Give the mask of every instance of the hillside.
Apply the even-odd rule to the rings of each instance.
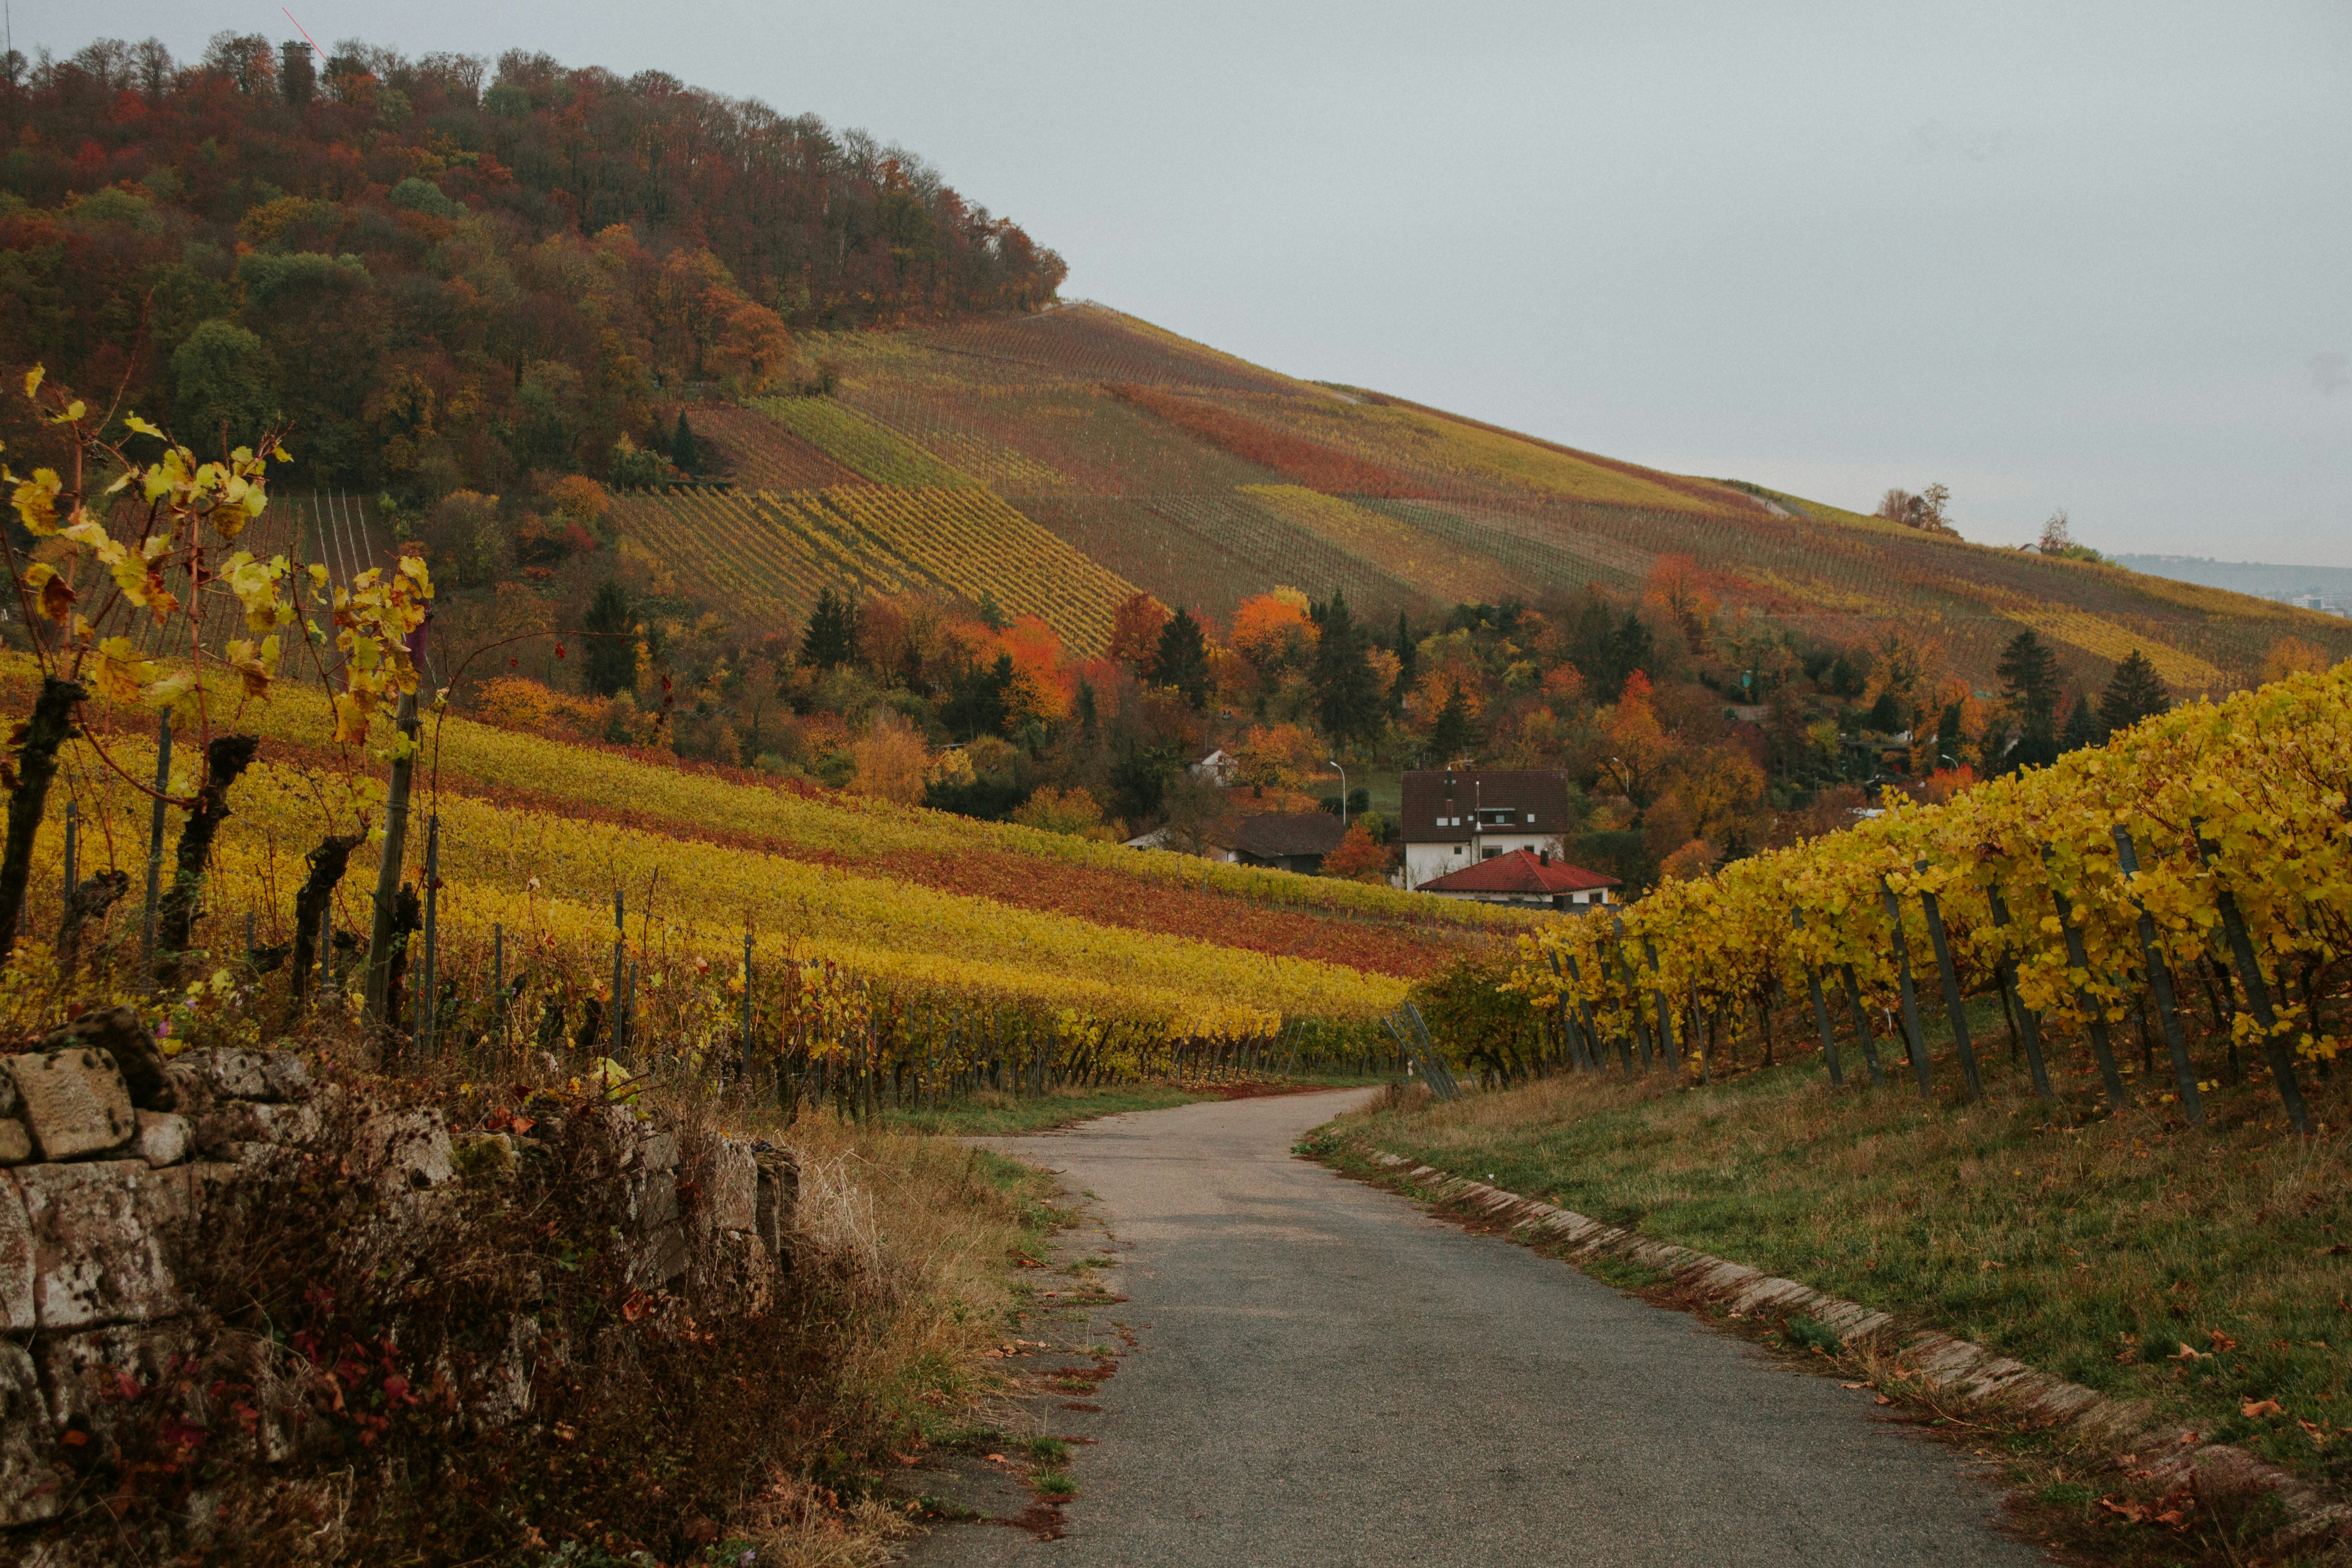
[[[762,964],[822,960],[927,1007],[995,1006],[1049,1020],[1064,1008],[1097,1020],[1147,1021],[1176,1032],[1252,1034],[1294,1017],[1360,1023],[1394,1005],[1407,982],[1519,921],[1509,912],[1427,900],[1378,887],[1134,852],[1074,837],[889,805],[614,748],[573,746],[452,718],[427,727],[419,812],[440,819],[443,938],[467,970],[486,970],[491,924],[504,924],[511,975],[531,968],[573,1000],[592,991],[613,941],[612,897],[623,892],[632,942],[652,975],[731,965],[750,933]],[[249,913],[260,945],[290,941],[290,901],[304,854],[335,826],[332,777],[350,763],[320,741],[331,727],[316,690],[282,683],[270,704],[248,706],[238,722],[264,739],[264,757],[238,785],[236,812],[220,838],[208,902],[215,946],[241,938]],[[85,746],[68,747],[36,881],[36,929],[53,927],[66,801],[76,802],[82,831],[81,872],[130,862],[143,828],[145,801]],[[89,733],[135,776],[154,768],[152,732],[135,713],[91,705]],[[0,670],[0,701],[19,711],[31,703],[31,661],[11,655]],[[364,931],[366,889],[354,876],[339,893],[338,926]]]
[[[2352,654],[2352,625],[2263,601],[2120,570],[1967,543],[1759,488],[1658,472],[1502,430],[1375,392],[1300,382],[1218,353],[1097,304],[908,329],[804,336],[800,352],[838,370],[832,397],[767,399],[751,409],[687,407],[733,492],[639,496],[619,509],[624,527],[680,575],[750,618],[795,625],[825,583],[855,582],[874,594],[918,586],[1038,610],[1077,647],[1098,649],[1108,621],[1099,608],[1122,583],[1226,619],[1244,598],[1283,583],[1319,596],[1337,590],[1374,623],[1469,602],[1535,601],[1595,582],[1612,594],[1638,597],[1662,560],[1690,556],[1725,614],[1748,613],[1824,644],[1865,642],[1889,625],[1938,643],[1953,667],[1987,689],[2001,647],[2028,626],[2054,644],[2070,683],[2095,687],[2137,646],[2178,692],[2221,691],[2248,683],[2282,635]]]

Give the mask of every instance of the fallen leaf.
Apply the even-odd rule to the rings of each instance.
[[[1874,1403],[1879,1405],[1890,1405],[1895,1402],[1885,1394],[1876,1394],[1874,1398]]]
[[[1843,1383],[1840,1386],[1844,1389],[1853,1390],[1864,1389],[1870,1385],[1865,1383]]]
[[[2261,1418],[2282,1414],[2284,1409],[2275,1399],[2265,1399],[2258,1401],[2249,1399],[2242,1402],[2242,1415],[2247,1418]]]
[[[2219,1329],[2208,1331],[2216,1353],[2232,1351],[2238,1348],[2238,1342]]]

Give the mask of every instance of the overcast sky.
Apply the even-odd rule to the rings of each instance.
[[[2061,505],[2095,547],[2352,567],[2352,3],[1914,5],[1191,4],[1153,7],[897,3],[646,7],[604,0],[415,1],[399,7],[299,0],[294,12],[322,43],[354,35],[407,51],[544,49],[568,63],[648,68],[901,142],[1069,260],[1068,295],[1095,299],[1293,374],[1370,385],[1611,455],[1690,473],[1739,478],[1865,510],[1885,487],[1948,483],[1964,534],[2014,543]],[[291,36],[275,5],[208,0],[14,1],[16,47],[71,51],[94,35],[159,36],[186,58],[216,28]]]

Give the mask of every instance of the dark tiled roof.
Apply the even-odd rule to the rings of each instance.
[[[1512,809],[1513,820],[1507,826],[1495,826],[1490,831],[1557,837],[1568,832],[1568,773],[1561,770],[1508,771],[1460,771],[1425,770],[1403,773],[1401,814],[1402,836],[1407,843],[1461,842],[1470,839],[1475,809]],[[1450,826],[1457,816],[1461,826]]]
[[[1424,891],[1537,895],[1549,896],[1619,887],[1620,880],[1554,859],[1546,864],[1536,851],[1522,849],[1490,858],[1418,885]]]
[[[1319,812],[1263,815],[1219,825],[1220,830],[1212,835],[1215,841],[1247,854],[1266,858],[1327,855],[1336,849],[1347,831],[1337,815]]]

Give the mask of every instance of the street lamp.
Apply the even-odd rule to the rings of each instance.
[[[1344,767],[1333,759],[1327,759],[1327,764],[1334,767],[1339,773],[1342,783],[1341,799],[1343,829],[1348,824],[1348,795],[1347,775]]]

